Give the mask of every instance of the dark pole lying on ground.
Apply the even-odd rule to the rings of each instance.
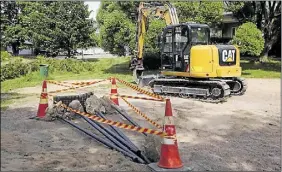
[[[122,112],[116,105],[112,104],[110,105],[118,112],[132,124],[138,127],[139,127],[141,126],[134,121],[133,122],[133,118],[132,120],[126,112]],[[142,133],[146,136],[148,135],[146,133]]]
[[[116,127],[109,125],[105,126],[108,128],[109,128],[113,129],[110,131],[113,131],[117,133],[122,139],[126,141],[131,141],[129,140],[124,137],[126,135],[121,135],[124,133],[120,133],[122,132],[116,130]],[[104,114],[100,112],[95,110],[95,114],[101,118],[108,119],[103,115]]]
[[[108,134],[109,130],[107,132],[107,128],[102,127],[102,126],[95,121],[93,121],[89,119],[86,117],[82,116],[82,118],[86,120],[90,125],[96,129],[106,137],[112,142],[125,151],[133,155],[134,155],[134,152],[129,149],[126,146],[122,145],[127,143],[125,142],[123,142],[123,144],[118,141],[124,141],[123,139],[119,139],[119,140],[114,137],[110,134],[109,133]],[[137,160],[141,163],[145,163],[142,159],[138,157],[139,159]]]
[[[109,142],[102,138],[98,137],[98,136],[83,129],[77,125],[69,121],[62,118],[59,119],[69,124],[83,132],[93,138],[97,141],[112,149],[116,149],[114,150],[118,151],[131,158],[136,162],[144,163],[144,161],[137,156],[133,154],[127,152],[110,142]]]
[[[132,143],[130,139],[125,135],[124,134],[124,133],[117,128],[113,126],[109,126],[115,131],[116,131],[116,133],[120,135],[126,142],[127,143],[126,146],[133,151],[139,156],[144,159],[146,163],[151,163],[151,161],[141,152],[142,151],[138,149],[136,145],[133,144],[135,143]],[[102,118],[106,119],[106,118],[101,112],[95,111],[97,115],[101,117]]]
[[[131,146],[134,146],[136,150],[138,149],[131,141],[123,132],[116,127],[112,126],[110,126],[116,133],[120,135],[123,139],[127,141],[131,144],[133,145]],[[96,114],[102,118],[107,119],[104,115],[103,113],[96,111]]]

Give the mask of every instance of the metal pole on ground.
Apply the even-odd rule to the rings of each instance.
[[[151,161],[141,152],[142,151],[138,149],[140,148],[136,148],[138,147],[132,143],[130,139],[121,131],[117,128],[113,126],[109,126],[118,134],[129,144],[131,144],[127,146],[130,146],[130,149],[135,152],[139,157],[140,155],[142,159],[143,158],[147,163],[151,163]],[[102,113],[97,111],[96,114],[102,118],[106,119],[106,118]]]
[[[122,112],[116,105],[112,104],[111,105],[118,113],[119,111],[120,116],[121,115],[125,118],[133,125],[134,125],[138,127],[142,127],[134,121],[132,121],[134,120],[130,118],[130,117],[126,112]],[[146,133],[142,133],[146,136],[148,135]]]
[[[89,124],[100,132],[106,137],[119,147],[130,154],[133,154],[134,156],[134,152],[133,152],[129,149],[123,145],[125,143],[122,144],[118,141],[122,141],[117,139],[111,135],[107,133],[106,128],[104,128],[99,124],[96,122],[91,120],[86,117],[82,116],[82,118],[86,120]],[[138,161],[142,163],[145,163],[142,159],[138,157],[139,158]]]
[[[137,156],[133,154],[127,152],[110,142],[109,142],[102,138],[98,137],[98,136],[83,129],[77,125],[69,121],[62,118],[59,119],[67,123],[83,132],[93,138],[97,141],[103,144],[108,147],[116,150],[131,158],[136,162],[144,163],[144,161]]]

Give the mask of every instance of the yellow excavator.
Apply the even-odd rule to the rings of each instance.
[[[186,98],[194,98],[214,102],[218,102],[225,101],[231,95],[241,95],[245,93],[247,88],[247,84],[245,80],[241,78],[240,55],[239,49],[232,45],[211,45],[210,40],[210,29],[208,25],[191,22],[183,23],[179,23],[178,17],[175,8],[168,2],[152,2],[148,3],[140,2],[138,11],[137,34],[137,54],[131,59],[130,68],[133,72],[133,76],[135,81],[140,87],[147,86],[151,87],[154,93],[162,95],[167,95],[178,96]],[[144,67],[143,62],[144,37],[147,30],[150,17],[156,17],[165,20],[167,26],[164,28],[159,36],[158,41],[160,50],[161,68],[160,74],[143,76]]]

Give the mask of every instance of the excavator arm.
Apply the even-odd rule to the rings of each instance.
[[[150,18],[152,18],[152,17],[165,20],[167,26],[168,25],[175,24],[179,24],[179,22],[177,14],[175,8],[168,2],[154,2],[148,3],[140,2],[138,10],[137,32],[136,39],[136,44],[137,49],[136,53],[132,59],[131,62],[130,69],[133,69],[133,74],[135,82],[139,83],[138,82],[139,77],[142,76],[144,69],[143,64],[144,40],[146,32],[148,28]]]

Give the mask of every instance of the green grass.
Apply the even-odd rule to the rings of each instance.
[[[1,62],[1,66],[3,66],[9,63],[9,62],[13,63],[14,62],[18,59],[22,59],[22,62],[25,63],[29,63],[35,60],[35,59],[26,58],[20,57],[12,57],[11,60]]]
[[[128,68],[130,57],[121,57],[119,58],[112,58],[98,59],[94,59],[88,62],[93,64],[94,71],[88,72],[82,72],[79,74],[75,74],[67,72],[55,72],[50,74],[48,79],[56,80],[60,81],[65,80],[73,80],[100,79],[104,79],[112,76],[117,77],[126,81],[132,81],[132,72]],[[242,73],[242,77],[251,78],[280,78],[281,72],[281,61],[271,61],[263,63],[264,64],[258,63],[252,63],[243,59],[241,62],[241,66],[243,70]],[[39,70],[38,72],[34,72],[22,77],[1,82],[1,93],[4,93],[8,91],[13,89],[20,88],[36,86],[41,84],[43,79],[39,75]],[[150,71],[146,71],[146,73],[150,73]]]
[[[281,76],[281,61],[277,61],[271,60],[267,62],[262,63],[258,62],[251,62],[246,60],[242,60],[241,62],[242,72],[242,77],[249,78],[280,78]]]
[[[130,58],[128,57],[121,57],[119,58],[114,58],[96,59],[87,62],[92,63],[93,63],[93,65],[94,71],[88,72],[82,72],[79,74],[75,74],[67,72],[56,72],[50,73],[48,78],[47,79],[60,81],[65,80],[75,80],[98,79],[105,79],[109,77],[117,77],[126,81],[131,81],[132,79],[132,73],[128,68],[128,66]],[[31,87],[42,84],[43,78],[40,77],[38,70],[37,72],[33,72],[25,76],[1,82],[1,93],[5,93],[8,91],[19,88],[30,87]]]

